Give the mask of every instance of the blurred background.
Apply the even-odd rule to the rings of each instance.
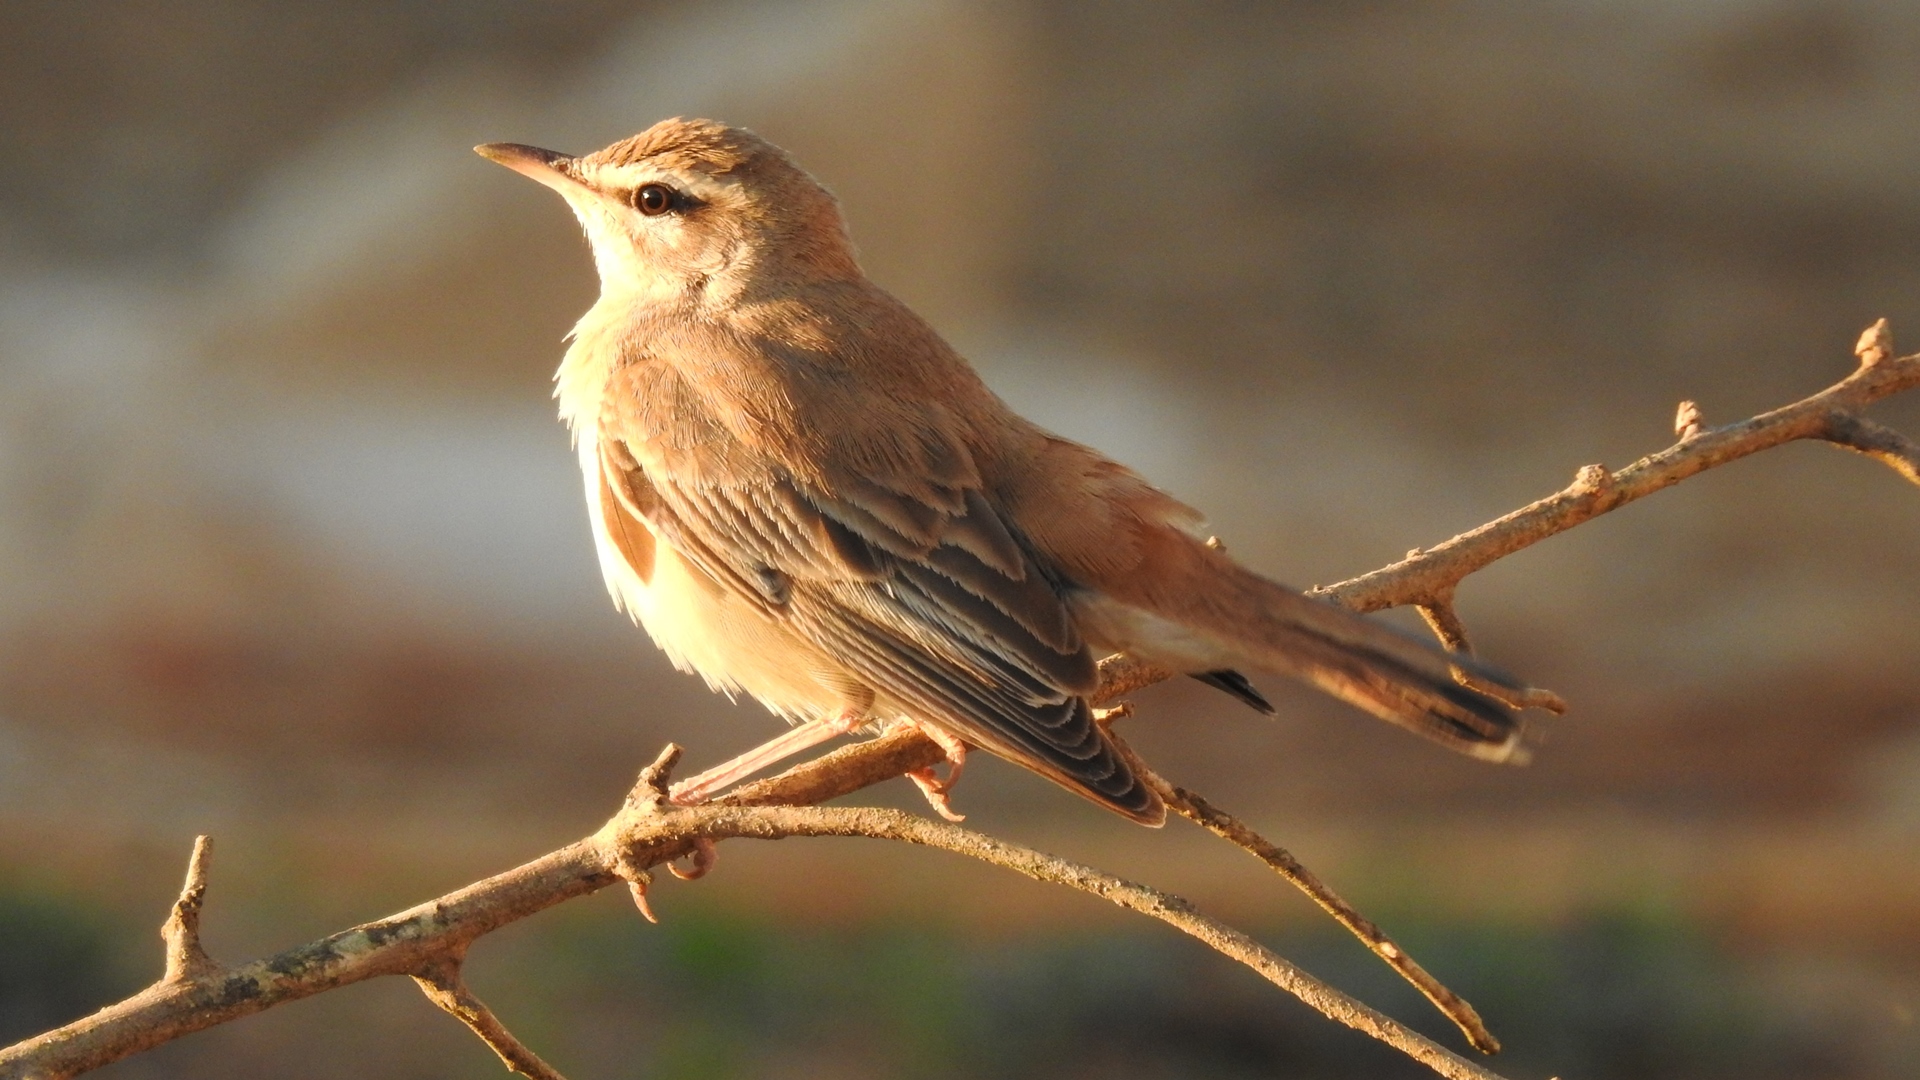
[[[549,376],[597,285],[577,227],[557,198],[470,153],[492,139],[584,152],[678,113],[744,123],[784,146],[840,196],[870,274],[933,320],[1020,411],[1121,458],[1204,510],[1243,559],[1300,587],[1356,575],[1562,487],[1583,463],[1623,464],[1666,445],[1682,397],[1720,424],[1800,398],[1845,374],[1856,334],[1877,315],[1920,334],[1920,9],[1888,0],[1377,3],[655,3],[612,0],[245,4],[224,0],[14,1],[0,17],[0,1039],[68,1020],[158,975],[156,936],[196,831],[218,838],[207,933],[216,956],[255,957],[435,895],[594,830],[663,741],[708,764],[771,735],[774,721],[674,673],[605,598]],[[1154,688],[1125,730],[1152,761],[1286,844],[1473,1001],[1510,1049],[1492,1064],[1511,1077],[1920,1077],[1920,492],[1866,459],[1800,445],[1726,467],[1503,562],[1464,586],[1460,607],[1484,654],[1573,700],[1525,770],[1469,762],[1271,678],[1272,721],[1194,685]],[[1108,907],[925,851],[822,839],[727,847],[709,879],[657,887],[658,928],[608,894],[518,924],[475,949],[473,984],[551,1062],[574,1077],[1382,1077],[1426,1075],[1187,941]],[[1141,831],[1014,769],[981,760],[956,797],[973,825],[1175,890],[1454,1047],[1461,1042],[1417,997],[1253,861],[1188,827]],[[190,1038],[103,1076],[487,1077],[501,1069],[455,1022],[400,983],[354,987]],[[1876,413],[1920,435],[1920,397]],[[914,807],[905,782],[866,794]]]

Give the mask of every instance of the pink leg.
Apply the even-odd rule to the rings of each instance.
[[[849,709],[831,718],[800,723],[782,735],[731,760],[672,786],[669,800],[680,805],[695,805],[704,802],[720,790],[767,766],[853,730],[865,722],[865,711]]]
[[[950,805],[948,795],[960,777],[967,757],[968,747],[963,741],[932,725],[906,721],[907,724],[939,745],[946,754],[949,774],[942,780],[931,767],[908,771],[905,775],[915,783],[935,811],[948,821],[957,822],[965,820],[965,816],[953,810]]]

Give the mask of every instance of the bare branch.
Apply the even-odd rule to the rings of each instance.
[[[1362,613],[1395,606],[1435,604],[1469,575],[1510,554],[1716,466],[1799,439],[1833,440],[1881,460],[1918,483],[1913,443],[1859,416],[1859,410],[1876,401],[1920,385],[1920,355],[1892,359],[1890,339],[1883,320],[1868,329],[1858,349],[1862,364],[1841,382],[1800,401],[1738,423],[1703,430],[1610,475],[1603,466],[1584,466],[1567,489],[1391,565],[1310,593]]]
[[[511,1072],[536,1080],[564,1080],[566,1079],[508,1031],[493,1012],[467,988],[463,976],[464,950],[457,950],[436,958],[412,973],[414,981],[433,1004],[460,1020],[497,1054]]]
[[[734,836],[860,835],[943,848],[1107,898],[1177,927],[1253,968],[1335,1019],[1387,1041],[1449,1077],[1491,1078],[1492,1074],[1322,985],[1240,933],[1201,917],[1178,898],[953,826],[890,811],[810,806],[936,764],[946,756],[935,742],[904,726],[877,738],[838,750],[689,810],[664,804],[664,780],[679,752],[671,746],[646,771],[617,816],[601,832],[514,869],[396,914],[233,969],[215,963],[199,944],[198,919],[204,901],[209,845],[197,841],[185,886],[163,931],[167,946],[166,975],[142,992],[80,1020],[0,1051],[0,1077],[69,1077],[202,1029],[346,984],[386,975],[410,975],[482,1035],[516,1069],[543,1068],[458,981],[458,966],[472,940],[539,911],[626,880],[644,913],[651,866],[710,850],[712,842]],[[1599,465],[1583,468],[1568,489],[1372,573],[1314,591],[1317,596],[1361,612],[1408,604],[1421,607],[1444,642],[1464,650],[1468,638],[1451,605],[1458,582],[1504,556],[1717,465],[1798,439],[1818,439],[1872,456],[1920,484],[1920,449],[1914,441],[1860,414],[1873,401],[1920,385],[1920,357],[1895,358],[1883,320],[1861,336],[1859,369],[1838,384],[1795,404],[1732,425],[1703,429],[1697,408],[1677,416],[1680,442],[1612,474]],[[1295,883],[1424,991],[1484,1049],[1493,1044],[1475,1015],[1288,854],[1194,794],[1161,781],[1177,811],[1244,848]],[[1101,705],[1174,674],[1137,661],[1113,658],[1102,663]],[[1552,707],[1557,700],[1537,690],[1516,703]]]
[[[217,971],[219,967],[204,950],[200,937],[200,917],[205,898],[212,842],[208,835],[200,835],[195,839],[183,888],[161,930],[161,935],[166,947],[166,964],[162,982],[179,982]]]
[[[1173,925],[1256,971],[1330,1017],[1391,1044],[1449,1077],[1491,1080],[1492,1074],[1314,979],[1243,934],[1198,914],[1184,900],[1048,855],[941,822],[881,809],[711,805],[684,809],[647,799],[629,802],[596,834],[533,862],[425,904],[250,964],[157,983],[142,993],[53,1032],[0,1051],[0,1077],[69,1077],[189,1033],[342,985],[384,975],[409,974],[439,995],[433,1000],[464,1020],[513,1066],[529,1075],[539,1059],[516,1041],[459,983],[456,970],[472,940],[515,920],[623,879],[622,869],[654,867],[706,844],[732,837],[778,839],[790,836],[859,836],[906,841],[963,854],[1046,881],[1080,889]]]
[[[1426,601],[1417,605],[1418,611],[1444,647],[1452,652],[1473,653],[1464,625],[1458,617],[1453,605],[1453,590],[1449,588],[1435,594]]]
[[[1318,980],[1239,931],[1200,914],[1182,898],[1072,862],[947,823],[887,809],[826,807],[767,807],[745,808],[714,806],[669,811],[659,817],[666,822],[683,815],[699,819],[698,832],[717,840],[732,837],[776,839],[792,836],[856,836],[912,843],[942,849],[1018,872],[1037,881],[1074,888],[1169,924],[1255,971],[1326,1016],[1395,1047],[1450,1080],[1498,1080],[1498,1075],[1460,1056]],[[617,830],[607,841],[645,853],[653,850],[661,823],[642,820],[628,823],[631,832]]]
[[[357,926],[261,960],[173,981],[161,980],[140,993],[75,1022],[0,1051],[0,1077],[68,1078],[199,1030],[340,986],[379,976],[412,974],[438,957],[455,954],[475,938],[561,902],[591,893],[621,879],[605,861],[603,849],[591,839],[575,843],[524,865],[384,919]]]
[[[1920,485],[1920,444],[1898,432],[1867,418],[1850,413],[1837,411],[1828,417],[1827,430],[1820,436],[1836,446],[1863,454],[1887,465],[1909,481]]]
[[[1286,850],[1269,841],[1198,794],[1171,784],[1149,767],[1122,738],[1110,731],[1110,735],[1135,772],[1176,812],[1259,859],[1300,890],[1417,989],[1458,1026],[1474,1048],[1486,1054],[1498,1053],[1500,1045],[1472,1006],[1430,974],[1371,921],[1362,915]]]
[[[1099,665],[1100,685],[1092,699],[1094,705],[1105,705],[1136,691],[1174,677],[1176,672],[1120,653],[1101,660]]]

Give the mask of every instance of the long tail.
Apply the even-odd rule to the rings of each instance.
[[[1470,657],[1445,652],[1384,624],[1308,597],[1242,567],[1224,554],[1209,552],[1183,569],[1203,572],[1178,575],[1187,587],[1092,600],[1089,615],[1135,654],[1217,685],[1224,669],[1252,667],[1296,677],[1381,718],[1461,752],[1490,762],[1524,762],[1519,715],[1503,702],[1459,683],[1452,674],[1455,664],[1489,684],[1524,692],[1524,682]]]
[[[1469,656],[1450,654],[1385,624],[1308,597],[1224,559],[1232,567],[1233,591],[1252,603],[1259,617],[1213,629],[1223,645],[1248,664],[1298,677],[1381,718],[1474,757],[1497,762],[1523,762],[1519,714],[1503,702],[1459,683],[1452,672],[1456,664],[1484,682],[1521,692],[1526,684]]]

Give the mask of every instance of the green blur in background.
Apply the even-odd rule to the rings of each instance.
[[[956,927],[903,919],[804,929],[699,904],[651,927],[622,903],[593,902],[539,917],[478,948],[470,977],[520,1035],[568,1074],[699,1079],[781,1076],[890,1077],[1422,1077],[1425,1069],[1279,995],[1255,976],[1167,931],[1062,932],[982,941]],[[1400,920],[1401,940],[1474,1002],[1510,1045],[1499,1066],[1510,1075],[1742,1077],[1767,1080],[1829,1075],[1900,1075],[1920,1045],[1911,1032],[1889,1040],[1870,1016],[1833,1017],[1765,992],[1774,975],[1728,955],[1667,913],[1590,912],[1553,927]],[[237,1069],[288,1077],[358,1074],[489,1076],[500,1066],[453,1021],[403,996],[357,987],[292,1007],[283,1034],[312,1040],[298,1048],[220,1028],[103,1071],[106,1076],[191,1075]],[[141,983],[117,953],[139,936],[80,897],[10,891],[0,912],[0,940],[12,962],[0,990],[1,1038],[35,1033],[62,1017],[136,990]],[[1445,1040],[1447,1026],[1409,989],[1341,933],[1294,927],[1265,937],[1310,969]]]

